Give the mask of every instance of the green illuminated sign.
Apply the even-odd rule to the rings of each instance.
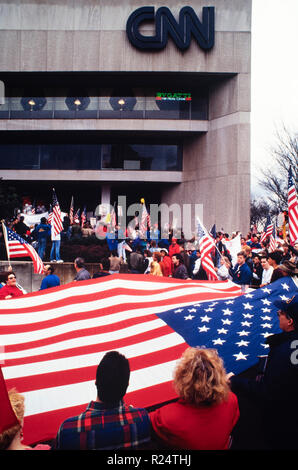
[[[175,93],[161,92],[157,92],[156,95],[156,100],[159,101],[169,100],[170,101],[191,101],[191,93],[181,93],[173,92]]]

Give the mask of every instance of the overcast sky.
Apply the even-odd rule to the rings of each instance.
[[[270,162],[270,147],[275,145],[276,140],[275,133],[276,129],[281,129],[283,122],[287,128],[294,132],[298,132],[298,0],[252,0],[253,5],[252,16],[252,87],[251,94],[252,98],[251,107],[251,151],[252,173],[252,193],[260,194],[256,184],[260,166],[268,166]]]

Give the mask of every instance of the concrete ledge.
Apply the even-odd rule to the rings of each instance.
[[[11,261],[10,263],[15,273],[17,278],[17,282],[28,292],[34,292],[39,290],[42,280],[44,277],[43,275],[35,274],[33,271],[33,263],[29,261]],[[76,273],[73,263],[67,262],[61,264],[53,263],[55,266],[55,273],[60,279],[62,285],[67,284],[73,281]],[[99,267],[98,263],[86,263],[85,265],[87,270],[89,271],[92,277],[94,273],[98,271]],[[3,261],[3,259],[0,263],[0,271],[6,271],[9,264],[8,261]],[[50,263],[44,263],[47,264],[52,264]]]
[[[0,119],[0,131],[49,131],[64,130],[109,131],[123,131],[132,132],[142,131],[188,132],[202,132],[204,133],[208,131],[208,120],[182,120],[178,119],[174,120],[168,119]]]
[[[121,170],[43,170],[22,170],[1,170],[1,176],[6,180],[45,181],[87,181],[110,182],[116,181],[123,182],[153,182],[178,183],[182,182],[182,177],[183,173],[178,171],[143,171],[133,170],[129,171]]]

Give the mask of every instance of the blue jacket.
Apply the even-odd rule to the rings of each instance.
[[[50,236],[51,226],[46,224],[39,224],[35,229],[37,237],[37,240],[43,239],[47,239]]]
[[[48,288],[55,287],[60,285],[60,280],[58,276],[54,274],[49,274],[43,279],[41,285],[40,290],[43,290]]]
[[[236,264],[235,267],[231,270],[232,278],[233,282],[237,284],[244,285],[250,285],[253,276],[252,272],[247,263],[242,264],[244,265],[239,266],[239,264]]]

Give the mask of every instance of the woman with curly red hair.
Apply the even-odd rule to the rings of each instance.
[[[178,401],[162,407],[151,413],[150,416],[154,438],[160,443],[162,447],[180,449],[205,450],[221,450],[229,448],[231,432],[239,417],[238,401],[235,395],[231,392],[223,363],[215,350],[210,349],[188,348],[184,353],[175,370],[173,385],[179,397]]]

